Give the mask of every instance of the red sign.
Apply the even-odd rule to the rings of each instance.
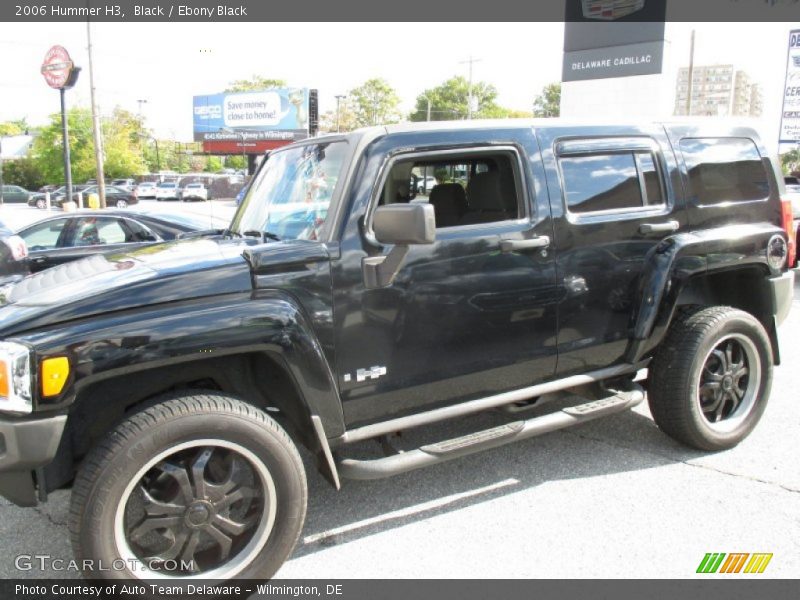
[[[292,140],[265,140],[261,141],[247,141],[243,147],[241,141],[203,141],[203,152],[208,154],[231,155],[237,155],[247,154],[260,155],[264,153],[290,144]]]
[[[74,64],[69,55],[66,49],[59,45],[55,45],[48,50],[46,54],[41,68],[41,72],[50,88],[60,89],[67,85],[71,74],[74,68]]]

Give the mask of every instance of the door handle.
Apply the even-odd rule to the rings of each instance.
[[[500,248],[502,252],[509,253],[518,250],[522,250],[538,248],[544,248],[550,245],[550,240],[549,236],[537,236],[529,239],[513,240],[500,240]]]
[[[673,232],[678,230],[680,226],[678,222],[679,221],[672,220],[662,223],[644,223],[639,226],[639,232],[643,234],[654,233]]]

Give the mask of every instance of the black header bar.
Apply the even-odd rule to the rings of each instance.
[[[399,2],[379,2],[375,0],[307,0],[300,2],[285,0],[182,0],[1,0],[0,5],[0,22],[79,22],[89,20],[100,22],[305,22],[313,21],[332,22],[416,21],[437,22],[489,22],[518,21],[548,22],[581,21],[585,19],[584,4],[591,5],[593,0],[577,1],[573,7],[565,3],[576,0],[521,1],[517,0],[457,0],[432,2],[428,0],[403,0]],[[753,22],[757,21],[800,22],[800,0],[666,0],[665,21],[696,22]],[[664,0],[638,0],[643,6],[632,13],[610,18],[636,22],[659,21],[664,9],[653,10],[648,4],[661,4]],[[609,19],[601,15],[594,18]]]

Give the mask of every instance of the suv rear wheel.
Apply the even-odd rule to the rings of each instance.
[[[267,414],[239,400],[214,393],[172,396],[124,421],[86,457],[75,481],[70,508],[70,526],[73,548],[78,564],[109,568],[84,572],[87,578],[139,578],[270,579],[292,551],[301,532],[306,513],[307,493],[305,473],[298,451],[285,431]]]
[[[657,425],[667,434],[686,445],[703,450],[721,450],[735,446],[753,430],[764,412],[769,395],[772,377],[772,353],[770,341],[761,323],[750,314],[730,307],[692,307],[681,310],[651,365],[648,398],[651,412]]]

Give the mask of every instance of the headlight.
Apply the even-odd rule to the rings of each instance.
[[[0,411],[31,413],[32,409],[31,379],[30,362],[30,350],[25,346],[11,342],[0,342]]]

